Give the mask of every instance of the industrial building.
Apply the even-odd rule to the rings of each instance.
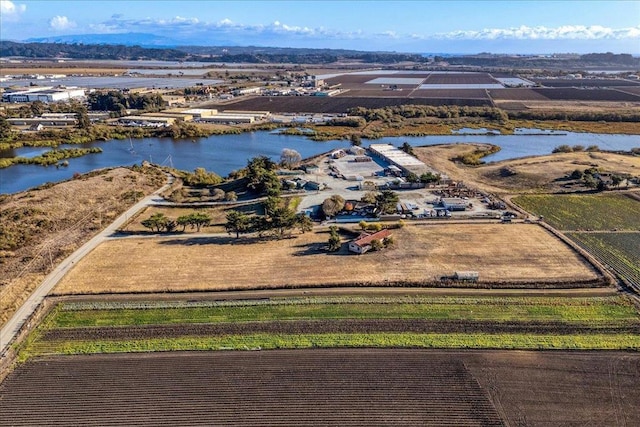
[[[433,174],[438,174],[440,173],[430,168],[425,164],[413,156],[408,154],[394,146],[390,144],[371,144],[368,149],[372,155],[382,159],[391,165],[387,169],[392,172],[399,170],[405,175],[412,173],[419,175],[429,172]],[[449,180],[448,176],[441,174],[441,182],[448,182]]]
[[[142,116],[127,116],[119,119],[118,122],[126,126],[156,127],[166,127],[171,125],[175,123],[177,119],[174,117],[143,116]]]
[[[46,103],[64,101],[71,99],[85,98],[85,89],[74,87],[34,87],[20,90],[12,91],[7,90],[2,96],[2,101],[11,103],[40,101]]]

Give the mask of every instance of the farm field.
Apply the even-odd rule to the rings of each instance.
[[[456,84],[499,84],[499,82],[486,73],[462,73],[458,74],[454,73],[448,73],[444,74],[434,73],[428,76],[426,80],[422,83],[423,85]]]
[[[533,100],[547,101],[548,98],[532,89],[526,88],[506,88],[504,89],[490,89],[489,92],[491,98],[497,101],[507,100],[516,101],[535,101]]]
[[[568,235],[581,246],[594,255],[600,261],[615,270],[620,276],[625,278],[630,284],[640,291],[640,232],[619,232],[615,233],[569,233]]]
[[[123,239],[106,242],[98,247],[73,269],[53,291],[58,294],[102,293],[240,289],[340,285],[385,285],[409,283],[422,284],[431,283],[458,270],[479,270],[480,281],[497,286],[569,287],[591,285],[598,281],[598,274],[566,245],[541,227],[533,224],[438,224],[431,226],[409,226],[394,232],[397,244],[389,250],[358,257],[347,253],[346,243],[338,253],[327,253],[325,247],[328,237],[326,232],[307,233],[278,241],[255,241],[250,238],[204,237],[173,237],[154,239]]]
[[[472,99],[487,99],[488,97],[487,92],[483,89],[416,89],[411,94],[412,97],[437,98],[449,98]]]
[[[570,424],[606,426],[615,418],[619,424],[636,425],[640,422],[638,378],[640,358],[637,353],[611,352],[532,352],[371,349],[339,349],[335,350],[291,350],[248,352],[195,352],[57,357],[38,358],[21,365],[0,386],[0,406],[11,417],[0,417],[0,425],[67,425],[70,418],[79,424],[119,425],[237,424],[250,425],[316,425],[319,419],[326,425],[440,425],[450,423],[461,426],[515,425],[525,419],[529,425],[563,425]]]
[[[535,79],[533,80],[543,86],[550,87],[617,87],[627,86],[634,87],[640,87],[640,83],[632,80],[616,79]]]
[[[26,360],[38,355],[148,351],[261,348],[354,347],[521,348],[554,348],[617,349],[640,348],[640,313],[631,300],[620,295],[604,297],[479,297],[468,296],[448,297],[371,297],[372,296],[276,298],[253,300],[201,301],[190,300],[110,302],[106,301],[64,302],[57,304],[20,351],[20,360]]]
[[[631,196],[638,193],[607,193],[592,195],[526,195],[515,197],[513,201],[527,211],[536,215],[543,215],[546,221],[554,227],[561,230],[597,230],[601,231],[620,230],[640,230],[640,200]]]
[[[634,102],[640,102],[640,96],[633,95],[633,94],[610,89],[589,89],[567,88],[535,88],[534,91],[539,94],[551,100],[571,100],[594,101]]]

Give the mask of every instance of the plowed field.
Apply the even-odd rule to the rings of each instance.
[[[344,349],[340,350],[169,353],[146,355],[113,355],[40,358],[22,365],[0,384],[0,426],[43,425],[297,425],[394,425],[471,426],[512,425],[583,425],[600,426],[640,424],[640,387],[640,356],[635,353],[610,352],[598,353],[467,351],[447,351]]]

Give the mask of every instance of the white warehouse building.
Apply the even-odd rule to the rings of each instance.
[[[2,96],[2,101],[14,103],[21,102],[30,102],[39,101],[47,103],[52,102],[65,101],[70,99],[81,98],[85,98],[85,89],[74,87],[56,87],[36,87],[12,92],[5,92]]]

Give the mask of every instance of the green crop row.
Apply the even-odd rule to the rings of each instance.
[[[36,341],[22,351],[20,355],[21,360],[40,355],[61,354],[65,355],[78,354],[196,350],[251,350],[356,347],[421,348],[527,349],[640,350],[640,336],[632,334],[555,335],[463,333],[448,334],[426,333],[372,333],[365,334],[263,334],[199,337],[161,338],[114,341],[107,340],[46,342]]]
[[[484,321],[552,321],[594,324],[605,322],[640,322],[640,314],[633,304],[624,297],[594,298],[468,298],[456,298],[438,297],[425,301],[382,303],[373,301],[348,302],[338,301],[311,302],[304,300],[296,304],[292,299],[280,304],[278,300],[263,301],[255,305],[250,301],[236,302],[232,305],[177,307],[65,310],[63,306],[52,313],[46,324],[50,328],[95,327],[228,322],[342,319],[414,319]]]
[[[532,214],[544,216],[546,222],[561,230],[611,230],[615,229],[626,230],[640,230],[640,224],[640,202],[620,194],[601,194],[593,195],[524,195],[513,198],[513,202]]]

